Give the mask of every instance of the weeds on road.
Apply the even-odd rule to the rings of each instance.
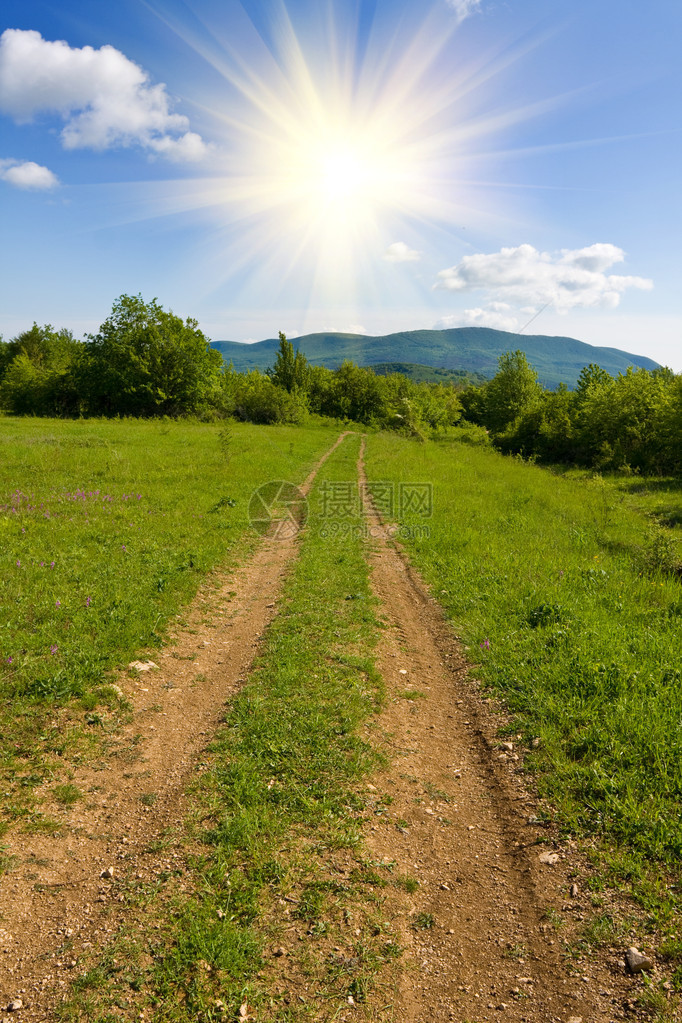
[[[194,837],[203,847],[187,879],[195,893],[192,897],[174,895],[172,884],[151,905],[149,923],[137,922],[138,959],[116,952],[117,968],[100,964],[78,983],[80,989],[63,1011],[63,1018],[104,1022],[116,997],[121,968],[134,978],[139,990],[129,1001],[149,1019],[175,1021],[231,1019],[242,1013],[263,1020],[333,1019],[338,1009],[363,1001],[377,971],[401,952],[384,925],[378,905],[383,887],[393,882],[388,869],[365,862],[359,840],[365,800],[356,794],[358,782],[380,762],[362,729],[379,708],[383,692],[371,655],[377,627],[361,536],[322,537],[319,522],[313,515],[304,534],[300,557],[289,579],[279,612],[267,632],[255,670],[227,714],[225,726],[210,747],[211,766],[196,787]],[[347,440],[323,468],[319,482],[353,479],[358,440]]]

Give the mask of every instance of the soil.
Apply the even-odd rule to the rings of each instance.
[[[514,737],[507,747],[497,738],[502,719],[482,696],[440,608],[371,508],[366,508],[372,541],[372,583],[388,626],[382,633],[377,662],[390,692],[379,725],[392,765],[366,788],[369,806],[379,793],[391,795],[390,814],[380,814],[365,836],[372,858],[395,861],[395,870],[419,880],[413,895],[395,891],[384,908],[407,951],[397,964],[392,1008],[365,1007],[374,1017],[416,1023],[503,1020],[507,1023],[606,1023],[624,1018],[627,1000],[634,998],[642,980],[628,977],[614,952],[567,962],[563,943],[592,911],[584,885],[590,873],[571,843],[560,844],[537,821],[538,803],[524,786],[523,749]],[[266,536],[238,572],[213,576],[199,592],[173,640],[156,657],[157,667],[126,674],[117,682],[134,708],[131,722],[122,730],[116,758],[76,772],[73,781],[89,798],[61,812],[64,826],[56,836],[9,834],[16,867],[0,878],[0,1014],[12,999],[21,998],[24,1007],[6,1020],[52,1020],[52,1006],[68,986],[79,952],[106,944],[120,922],[114,891],[117,875],[135,868],[138,877],[153,878],[176,854],[158,849],[163,836],[180,833],[191,808],[184,792],[206,760],[204,753],[229,701],[248,672],[264,630],[276,612],[283,579],[297,554],[297,536],[279,532],[278,538]],[[69,957],[59,958],[66,936],[73,942]],[[340,1020],[357,1018],[351,1005]],[[323,458],[303,486],[308,490]]]

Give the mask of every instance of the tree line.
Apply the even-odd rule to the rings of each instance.
[[[624,469],[655,474],[678,474],[682,472],[682,375],[665,368],[649,370],[630,368],[614,377],[597,365],[591,364],[581,370],[576,388],[571,390],[562,385],[555,390],[542,389],[536,374],[523,352],[517,350],[500,356],[497,374],[482,386],[466,388],[460,395],[464,418],[489,430],[492,442],[503,452],[519,454],[548,463],[568,463],[604,470]]]
[[[593,363],[582,370],[575,389],[545,390],[521,350],[501,355],[496,376],[481,385],[462,388],[452,383],[416,382],[399,373],[381,375],[346,361],[336,370],[311,365],[282,333],[274,366],[269,371],[236,372],[209,343],[193,318],[184,320],[139,296],[122,295],[97,333],[78,342],[69,331],[35,325],[8,342],[0,342],[0,408],[11,414],[55,416],[196,416],[208,419],[232,417],[257,423],[300,423],[313,414],[396,430],[421,438],[463,421],[486,428],[488,438],[502,451],[548,462],[566,462],[604,470],[626,468],[647,473],[682,473],[682,376],[667,369],[631,369],[615,378]]]

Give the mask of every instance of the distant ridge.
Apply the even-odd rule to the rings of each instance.
[[[613,375],[625,371],[629,366],[653,369],[660,365],[649,358],[638,356],[613,348],[596,347],[572,338],[537,335],[524,335],[482,327],[464,327],[442,330],[424,330],[406,331],[380,336],[370,336],[345,333],[316,333],[290,339],[312,364],[335,369],[346,359],[364,367],[382,363],[409,363],[460,371],[491,377],[496,373],[498,356],[510,350],[522,349],[536,370],[543,386],[553,388],[562,382],[573,388],[582,367],[594,362]],[[250,344],[218,340],[211,343],[238,372],[256,368],[263,371],[274,364],[279,341],[273,338]]]

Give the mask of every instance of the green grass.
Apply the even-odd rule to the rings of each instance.
[[[224,1018],[234,1018],[245,1000],[263,1020],[317,1019],[321,1004],[329,1014],[352,994],[356,1001],[363,999],[377,970],[400,953],[377,919],[376,892],[393,881],[363,859],[360,831],[365,800],[357,794],[358,782],[381,761],[361,729],[379,708],[383,691],[372,660],[377,624],[361,536],[352,530],[329,537],[317,517],[319,488],[329,481],[353,480],[359,440],[349,438],[322,469],[299,559],[287,584],[279,613],[267,631],[255,669],[226,716],[225,726],[210,747],[210,766],[195,787],[197,858],[187,876],[196,894],[182,899],[168,892],[152,903],[153,919],[163,921],[158,933],[136,920],[132,930],[141,939],[136,958],[125,951],[126,935],[120,935],[115,960],[128,962],[141,990],[139,1005],[148,1006],[155,1020],[182,1021],[217,1018],[216,1001],[226,1006]],[[105,1020],[118,978],[102,961],[96,964],[63,1014],[69,1019]],[[285,971],[289,987],[305,993],[305,1004],[273,986],[273,958],[263,955],[264,944],[287,944]]]
[[[635,474],[615,473],[605,478],[606,485],[621,496],[622,500],[629,506],[645,513],[660,525],[674,530],[677,538],[682,540],[682,480],[672,477],[641,477]],[[582,479],[589,478],[590,474],[582,470],[568,470],[566,474],[569,478]]]
[[[540,742],[525,761],[536,774],[540,791],[555,808],[564,830],[601,838],[623,885],[641,877],[647,862],[674,871],[682,854],[682,580],[669,563],[651,557],[651,522],[623,491],[633,485],[572,474],[558,475],[487,449],[449,440],[422,444],[377,434],[368,443],[368,475],[373,479],[434,484],[433,515],[427,519],[409,513],[402,516],[401,540],[443,606],[485,686],[503,698],[513,718],[508,730]],[[669,518],[680,506],[680,487],[639,480],[635,494],[664,495]],[[675,899],[656,884],[640,897],[656,901],[661,913]],[[667,532],[664,539],[676,562],[679,550],[679,533]]]
[[[192,597],[203,578],[213,568],[234,563],[248,553],[258,537],[248,526],[248,502],[253,489],[266,480],[284,478],[299,483],[339,433],[333,428],[226,426],[174,421],[60,421],[0,418],[0,727],[3,737],[0,759],[1,791],[20,785],[23,803],[30,806],[32,789],[41,783],[49,761],[63,761],[96,745],[98,726],[115,727],[124,709],[114,691],[101,688],[111,670],[125,666],[138,652],[161,644],[169,621]],[[80,732],[60,717],[58,707],[69,704],[81,724]],[[108,704],[109,711],[95,713],[98,703]]]
[[[65,806],[70,806],[84,798],[84,793],[75,785],[71,783],[67,783],[56,786],[52,792],[56,801]]]

